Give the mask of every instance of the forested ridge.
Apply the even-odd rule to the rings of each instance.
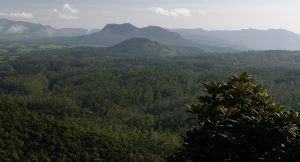
[[[151,55],[152,51],[145,56],[140,50],[136,52],[96,47],[59,47],[34,50],[12,47],[3,46],[0,68],[0,90],[1,106],[0,123],[1,136],[0,140],[1,148],[0,161],[165,161],[175,152],[182,147],[183,140],[180,136],[197,124],[193,114],[186,112],[186,105],[192,104],[196,97],[204,93],[201,85],[212,80],[221,81],[230,76],[245,71],[256,77],[258,81],[265,86],[274,100],[290,109],[297,109],[300,96],[300,53],[288,51],[272,51],[232,53],[223,54],[188,51],[193,49],[174,49],[164,52],[171,52],[165,55]],[[184,53],[194,53],[188,55]]]

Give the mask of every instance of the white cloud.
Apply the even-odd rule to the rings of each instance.
[[[50,13],[55,14],[55,13],[59,13],[60,12],[56,9],[52,9],[54,10],[50,11]]]
[[[14,25],[12,26],[5,32],[9,33],[13,33],[18,34],[23,33],[26,29],[27,31],[27,27],[19,25]]]
[[[148,10],[155,13],[159,15],[168,16],[175,17],[186,16],[190,16],[191,14],[190,10],[185,8],[178,8],[169,10],[159,7],[151,7],[153,8],[148,8]]]
[[[19,18],[24,18],[29,19],[34,18],[34,15],[32,13],[24,12],[14,12],[12,13],[0,13],[0,16],[5,16]]]
[[[20,13],[10,13],[10,16],[13,17],[25,18],[29,19],[34,18],[34,15],[32,13],[22,12]]]
[[[71,20],[81,19],[79,18],[81,17],[77,16],[78,12],[78,9],[71,7],[71,5],[67,3],[68,4],[65,4],[63,5],[61,10],[54,9],[50,11],[51,14],[58,15],[56,16],[62,19]]]
[[[78,10],[77,9],[70,6],[70,4],[66,3],[68,4],[64,4],[62,8],[63,11],[67,13],[76,14],[78,14]]]
[[[74,15],[62,14],[60,14],[59,17],[63,19],[70,20],[74,20],[79,19],[79,17]]]

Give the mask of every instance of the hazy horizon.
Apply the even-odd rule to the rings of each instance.
[[[47,1],[29,0],[25,3],[21,5],[15,5],[21,2],[20,0],[5,0],[1,2],[0,11],[0,18],[4,18],[12,20],[25,21],[47,25],[57,28],[76,28],[99,29],[110,23],[130,23],[138,27],[142,27],[151,25],[160,26],[166,28],[183,28],[187,29],[200,28],[207,30],[226,30],[255,29],[265,30],[268,29],[285,29],[296,33],[300,33],[300,22],[296,21],[300,14],[298,7],[300,2],[295,0],[284,1],[276,0],[267,0],[263,2],[257,0],[249,1],[228,0],[224,1],[216,0],[203,0],[199,1],[193,0],[189,0],[182,2],[178,0],[164,0],[160,1],[156,0],[148,0],[141,2],[134,0],[129,0],[125,2],[120,0],[103,1],[89,0],[83,2],[79,0],[59,0]]]

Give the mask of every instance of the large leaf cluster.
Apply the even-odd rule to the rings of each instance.
[[[196,115],[198,123],[198,127],[188,131],[184,137],[184,148],[176,155],[176,159],[180,161],[185,161],[189,160],[196,161],[297,161],[298,156],[297,151],[297,146],[299,142],[299,132],[298,127],[300,119],[298,112],[293,111],[289,111],[285,108],[274,102],[262,85],[257,84],[255,80],[246,73],[243,73],[238,76],[234,76],[230,78],[224,83],[211,82],[208,84],[204,84],[206,94],[198,97],[196,102],[190,106],[190,112]]]

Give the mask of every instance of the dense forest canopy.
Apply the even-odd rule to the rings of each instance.
[[[8,43],[0,46],[0,101],[1,107],[0,128],[2,133],[0,139],[1,149],[0,161],[164,161],[180,148],[183,142],[180,136],[197,124],[193,114],[187,113],[185,105],[192,104],[196,96],[204,93],[201,85],[212,80],[223,81],[231,75],[243,72],[247,72],[257,78],[258,82],[264,85],[274,100],[290,109],[298,109],[297,104],[300,98],[300,52],[284,51],[265,51],[259,52],[253,51],[237,53],[207,53],[190,48],[169,48],[159,45],[152,45],[149,49],[153,50],[152,46],[157,46],[159,54],[154,51],[140,51],[135,48],[125,52],[120,45],[116,48],[86,47],[73,47],[49,45],[21,45]]]

